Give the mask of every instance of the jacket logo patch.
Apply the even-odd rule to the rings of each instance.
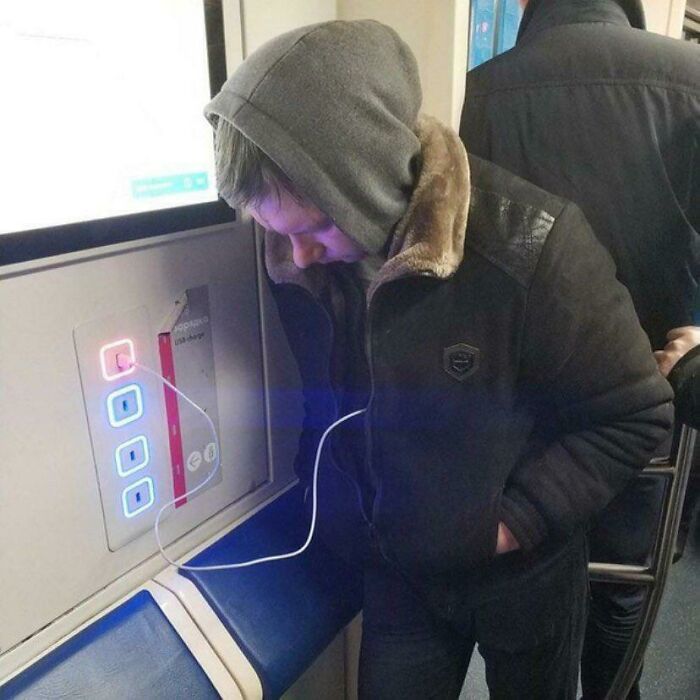
[[[479,363],[480,353],[479,349],[463,343],[461,343],[445,348],[443,355],[443,366],[445,371],[456,380],[463,381],[477,371]]]

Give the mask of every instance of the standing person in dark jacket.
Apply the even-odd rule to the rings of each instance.
[[[310,486],[319,437],[341,416],[367,409],[338,427],[323,450],[319,480],[318,529],[325,542],[366,569],[360,684],[361,698],[457,698],[475,642],[480,645],[492,694],[500,698],[575,698],[587,585],[584,526],[642,467],[670,425],[670,389],[659,373],[626,291],[615,279],[612,263],[577,208],[482,160],[469,158],[457,134],[434,119],[419,115],[421,92],[415,58],[393,30],[372,21],[325,23],[288,32],[263,46],[243,63],[205,110],[216,131],[217,176],[220,193],[232,206],[244,206],[265,230],[265,261],[282,320],[302,378],[306,413],[296,465],[302,483]]]
[[[577,203],[616,263],[618,277],[629,289],[639,317],[654,349],[660,352],[675,328],[691,326],[700,265],[700,48],[644,31],[644,12],[638,0],[528,0],[525,7],[515,48],[469,72],[460,133],[468,149],[545,189]],[[641,588],[595,585],[582,673],[585,698],[603,697],[615,674],[635,626],[644,594]],[[612,505],[591,535],[591,559],[643,564],[649,550],[658,509],[659,489],[641,479]],[[638,684],[629,697],[639,697]]]

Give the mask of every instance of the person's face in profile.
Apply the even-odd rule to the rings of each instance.
[[[260,225],[280,235],[287,236],[291,242],[294,264],[298,267],[304,269],[315,263],[324,264],[335,262],[357,262],[368,254],[351,238],[342,232],[329,217],[311,203],[300,201],[283,188],[279,188],[279,193],[273,191],[256,204],[246,207],[247,211]]]

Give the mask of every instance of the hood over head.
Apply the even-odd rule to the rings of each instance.
[[[588,22],[603,22],[607,21],[626,22],[636,29],[646,29],[646,24],[644,12],[641,0],[529,0],[522,17],[517,37],[518,41],[528,32],[532,32],[538,29],[563,24],[568,24]]]
[[[372,254],[383,250],[394,227],[407,208],[414,183],[421,146],[414,130],[422,97],[416,61],[410,50],[393,29],[374,21],[334,21],[296,29],[272,39],[249,56],[227,81],[205,109],[205,116],[214,124],[219,117],[228,120],[278,165],[295,187],[327,215],[344,232]]]

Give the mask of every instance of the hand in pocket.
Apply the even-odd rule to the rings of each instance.
[[[513,534],[503,522],[499,522],[497,534],[496,555],[519,549],[520,546]]]

